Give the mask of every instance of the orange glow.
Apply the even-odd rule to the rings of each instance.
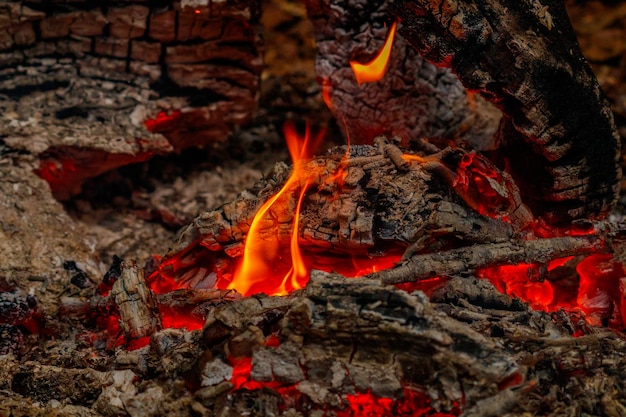
[[[206,320],[203,316],[194,314],[190,309],[185,309],[179,310],[163,306],[159,306],[159,313],[163,328],[183,328],[189,331],[198,330],[202,328]]]
[[[358,84],[360,84],[379,81],[385,74],[389,61],[397,24],[395,21],[391,27],[384,45],[376,57],[371,61],[365,64],[361,64],[355,61],[350,61],[350,64],[354,73]]]
[[[621,330],[626,328],[626,289],[626,267],[608,254],[593,254],[576,263],[575,257],[567,257],[550,261],[544,270],[554,273],[560,267],[568,268],[553,276],[553,281],[549,281],[550,275],[542,276],[538,265],[528,264],[511,265],[483,268],[477,271],[477,276],[490,280],[499,291],[521,299],[536,309],[550,312],[560,309],[570,310],[575,309],[583,312],[587,323],[594,326],[607,326]]]
[[[175,128],[177,124],[180,120],[182,115],[181,111],[176,110],[168,114],[162,111],[157,114],[155,118],[148,118],[143,122],[147,130],[157,133],[169,130]]]
[[[533,265],[525,264],[507,265],[480,269],[476,272],[479,277],[489,279],[499,291],[521,299],[529,303],[534,308],[546,311],[553,311],[562,306],[553,306],[554,296],[554,290],[552,284],[548,281],[533,281],[531,278]]]
[[[332,110],[332,102],[330,94],[331,90],[331,83],[329,79],[324,78],[322,84],[322,97],[327,107],[331,110]]]
[[[626,275],[624,265],[614,259],[610,254],[595,254],[586,258],[577,265],[576,269],[580,276],[580,282],[576,301],[581,310],[585,313],[587,322],[593,325],[606,325],[610,319],[614,322],[615,327],[624,328],[624,311],[620,311],[622,294],[620,290],[620,279]]]
[[[269,295],[284,295],[291,291],[301,288],[305,284],[308,277],[308,272],[301,255],[297,241],[298,212],[307,187],[318,173],[305,169],[303,162],[311,156],[323,137],[323,131],[312,141],[308,125],[304,138],[300,138],[296,132],[294,126],[287,124],[285,128],[285,135],[290,154],[293,161],[293,171],[281,190],[262,205],[253,220],[246,238],[243,259],[241,263],[235,272],[233,281],[228,285],[228,289],[234,289],[244,295],[263,292]],[[301,186],[299,201],[294,216],[291,247],[292,267],[284,276],[279,283],[275,283],[275,277],[281,275],[277,261],[280,257],[280,249],[278,239],[274,233],[269,237],[262,226],[267,225],[268,221],[277,225],[277,220],[272,218],[268,220],[271,208],[280,200],[284,207],[280,207],[283,211],[287,209],[288,202],[283,202]]]

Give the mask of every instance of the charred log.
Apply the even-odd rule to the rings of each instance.
[[[597,80],[581,54],[562,2],[549,1],[544,5],[538,1],[507,2],[489,1],[405,1],[393,3],[392,10],[402,21],[401,33],[420,54],[435,64],[452,68],[468,90],[475,90],[498,106],[506,116],[500,128],[500,135],[508,146],[507,161],[522,189],[524,199],[536,213],[550,223],[561,223],[583,217],[606,217],[616,201],[620,171],[618,163],[619,140],[609,105],[599,87]]]
[[[13,1],[0,5],[0,96],[0,127],[4,142],[13,148],[29,151],[41,157],[40,175],[49,181],[56,196],[64,199],[77,192],[83,180],[132,162],[141,162],[156,154],[164,154],[190,147],[221,143],[238,127],[250,120],[256,110],[262,66],[262,44],[257,26],[260,13],[257,1],[223,2],[194,1],[192,6],[178,0],[149,5],[141,1],[121,3],[117,2]]]
[[[476,270],[478,268],[509,264],[530,263],[546,263],[552,260],[569,256],[594,254],[599,253],[610,253],[612,249],[611,241],[602,233],[597,235],[590,235],[574,237],[563,237],[525,241],[524,240],[478,245],[428,254],[415,255],[393,268],[369,275],[369,279],[378,279],[387,284],[395,284],[414,281],[440,275],[450,276]]]
[[[479,149],[494,149],[493,135],[497,129],[500,113],[488,103],[466,92],[456,76],[448,69],[439,68],[420,57],[408,44],[402,35],[396,36],[387,72],[384,78],[374,83],[358,85],[350,65],[350,60],[367,62],[380,50],[394,18],[389,9],[390,2],[386,0],[368,1],[352,1],[306,0],[308,14],[314,25],[317,52],[316,59],[316,71],[329,105],[339,122],[340,127],[353,143],[370,143],[377,135],[399,136],[408,141],[424,137],[444,143],[452,139],[458,142],[468,142]]]

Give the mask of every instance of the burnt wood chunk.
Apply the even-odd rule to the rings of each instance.
[[[133,264],[122,264],[122,272],[120,277],[113,285],[111,292],[111,296],[118,308],[120,315],[120,326],[126,338],[126,341],[130,341],[144,337],[149,337],[157,331],[161,329],[161,321],[158,312],[156,301],[153,293],[146,283],[142,269]]]
[[[307,161],[302,169],[306,176],[290,183],[261,222],[256,239],[275,243],[282,248],[289,248],[298,198],[304,187],[304,195],[298,221],[298,240],[304,252],[310,255],[316,268],[321,269],[346,257],[374,258],[389,255],[410,257],[415,254],[436,252],[446,249],[480,243],[504,243],[525,229],[532,220],[526,207],[520,203],[516,188],[499,188],[504,198],[492,207],[483,206],[483,215],[468,204],[471,185],[466,190],[456,186],[457,172],[454,161],[463,161],[465,153],[449,149],[438,154],[403,156],[401,151],[381,138],[376,141],[379,146],[357,145],[350,147],[350,157],[346,159],[346,147],[332,148],[326,156]],[[273,172],[248,191],[242,192],[238,199],[216,210],[202,213],[190,224],[180,231],[169,253],[163,261],[156,275],[171,280],[184,289],[217,285],[220,289],[229,281],[234,269],[235,259],[243,254],[245,240],[255,215],[264,203],[282,188],[290,174],[289,167],[279,162]]]
[[[550,223],[561,223],[584,217],[606,218],[616,201],[620,171],[618,163],[619,140],[610,108],[591,70],[580,51],[562,2],[550,0],[499,1],[445,0],[402,0],[392,4],[393,13],[402,21],[400,31],[414,48],[428,60],[439,66],[452,68],[467,89],[476,91],[499,107],[505,115],[499,134],[505,145],[505,156],[527,202],[536,213]]]

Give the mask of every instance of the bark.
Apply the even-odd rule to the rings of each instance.
[[[438,1],[407,0],[394,3],[393,11],[402,21],[401,31],[409,43],[424,57],[435,64],[452,68],[467,89],[477,91],[498,106],[506,116],[499,133],[507,142],[507,160],[522,190],[524,199],[536,213],[550,223],[562,223],[578,218],[607,216],[616,201],[620,171],[618,163],[619,140],[610,108],[592,72],[581,54],[562,2],[548,1],[543,4],[535,0],[501,2],[497,1],[478,2],[462,0]]]
[[[4,98],[0,103],[0,128],[4,142],[13,148],[31,152],[41,157],[40,175],[49,181],[56,197],[64,199],[77,192],[83,180],[120,166],[190,147],[223,143],[236,128],[250,121],[256,110],[262,61],[262,44],[258,30],[259,6],[255,0],[225,3],[195,2],[192,8],[175,0],[150,6],[144,2],[42,2],[13,1],[0,5],[0,95]]]

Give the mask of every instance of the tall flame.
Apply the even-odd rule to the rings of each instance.
[[[365,64],[362,64],[355,61],[350,61],[350,64],[354,73],[358,84],[360,84],[379,81],[385,74],[389,61],[396,30],[397,23],[395,21],[391,27],[383,47],[375,58],[371,61]]]
[[[296,289],[302,288],[308,277],[308,271],[304,262],[298,243],[299,213],[305,193],[310,183],[310,176],[315,174],[306,171],[303,162],[311,156],[321,140],[324,132],[320,132],[316,138],[312,139],[309,127],[307,126],[304,138],[299,137],[293,125],[287,124],[285,128],[285,136],[293,164],[293,171],[281,190],[262,205],[253,220],[246,238],[243,259],[240,265],[236,270],[233,281],[229,284],[228,289],[235,289],[243,295],[260,292],[265,292],[271,295],[284,295]],[[267,219],[270,210],[288,191],[293,192],[296,187],[301,187],[297,205],[294,215],[291,242],[291,249],[292,267],[285,275],[280,284],[272,282],[277,273],[274,269],[280,250],[277,236],[264,236],[262,225]]]

